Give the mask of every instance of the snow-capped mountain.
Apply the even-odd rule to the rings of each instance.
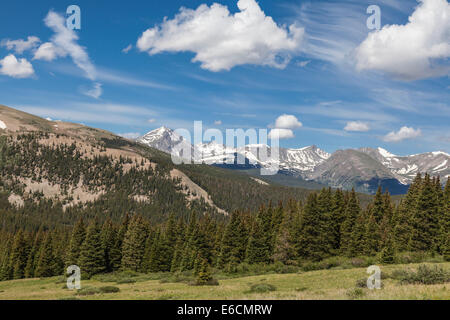
[[[143,136],[136,139],[136,141],[152,147],[159,150],[170,154],[174,154],[182,158],[183,158],[183,150],[190,150],[192,157],[195,153],[195,148],[183,137],[178,134],[171,129],[164,127],[162,127],[155,130],[149,132]]]
[[[278,148],[278,157],[271,157],[275,152],[270,146],[261,144],[254,144],[236,148],[225,146],[214,141],[193,146],[182,137],[170,129],[163,127],[152,131],[137,139],[137,141],[165,152],[175,154],[179,157],[184,158],[182,150],[191,150],[191,155],[195,156],[198,163],[225,166],[229,168],[271,168],[274,164],[279,168],[281,173],[307,180],[312,180],[329,186],[349,189],[356,186],[357,191],[372,193],[381,185],[394,193],[403,193],[418,173],[428,173],[434,176],[439,175],[443,182],[450,176],[450,155],[440,151],[407,156],[397,156],[382,148],[367,148],[343,150],[339,150],[332,154],[326,152],[313,145],[297,149]]]
[[[179,157],[184,158],[180,151],[184,148],[191,148],[192,154],[197,156],[200,162],[208,164],[213,164],[222,165],[245,164],[256,167],[269,167],[274,164],[277,164],[281,170],[294,172],[301,175],[302,173],[313,171],[315,167],[330,157],[330,154],[314,146],[297,149],[289,149],[279,148],[279,157],[275,159],[271,159],[272,150],[269,146],[261,144],[254,144],[236,148],[225,146],[214,141],[198,144],[193,146],[181,136],[168,128],[163,127],[152,131],[137,139],[137,141],[162,151],[169,153],[173,153]]]
[[[450,176],[450,154],[441,151],[405,156],[398,156],[393,154],[382,148],[373,149],[371,148],[362,148],[361,151],[378,160],[393,173],[398,180],[405,184],[410,184],[418,172],[422,173],[426,172],[434,176],[439,176],[442,178],[446,178]]]

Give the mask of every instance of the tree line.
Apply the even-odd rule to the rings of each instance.
[[[334,256],[377,256],[381,263],[393,263],[395,254],[404,251],[431,252],[442,255],[450,261],[450,178],[443,190],[440,179],[418,174],[404,199],[395,205],[387,192],[383,194],[380,188],[369,205],[363,209],[354,190],[348,191],[325,189],[309,195],[306,202],[291,200],[283,204],[262,206],[257,212],[243,211],[234,211],[226,221],[214,219],[210,215],[193,213],[186,217],[180,217],[172,212],[163,223],[155,223],[141,215],[126,215],[119,224],[109,219],[101,223],[96,218],[86,221],[81,217],[72,229],[57,228],[48,230],[28,231],[20,229],[13,233],[4,228],[0,233],[0,280],[62,275],[68,265],[79,265],[84,278],[88,278],[96,274],[127,270],[146,273],[157,272],[175,272],[191,270],[197,274],[210,266],[228,272],[234,272],[239,264],[268,264],[280,262],[286,265],[298,265],[306,261],[317,261]]]

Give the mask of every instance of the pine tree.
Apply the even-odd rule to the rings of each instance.
[[[355,254],[356,248],[354,248],[354,242],[352,241],[355,237],[353,231],[357,220],[360,215],[360,208],[359,201],[357,197],[354,189],[350,192],[347,205],[345,212],[345,219],[342,225],[341,242],[340,248],[343,253],[351,256]]]
[[[122,260],[122,249],[123,241],[125,237],[125,235],[128,229],[130,219],[128,214],[126,214],[122,221],[122,223],[118,230],[114,244],[110,252],[110,262],[112,270],[115,271],[119,270],[121,268]]]
[[[223,235],[219,263],[220,267],[224,267],[230,263],[234,264],[238,264],[245,260],[245,256],[247,243],[247,239],[246,235],[247,231],[244,226],[239,212],[236,211],[232,213],[230,222],[228,224]]]
[[[333,229],[332,230],[333,234],[332,247],[337,252],[340,248],[341,238],[340,240],[341,235],[341,231],[342,225],[345,219],[345,202],[344,195],[340,189],[335,191],[333,198],[331,214],[331,221]]]
[[[317,194],[313,193],[308,196],[308,197],[302,218],[301,233],[300,232],[299,247],[300,251],[299,256],[307,259],[316,260],[322,260],[328,253],[329,248],[327,247],[327,243],[324,237],[325,237],[322,216],[319,210],[318,199]]]
[[[449,177],[446,184],[443,195],[443,201],[442,206],[443,212],[442,217],[440,223],[440,243],[441,251],[446,261],[450,261],[450,177]]]
[[[394,241],[396,247],[399,251],[403,251],[409,249],[409,241],[411,236],[412,230],[412,226],[411,222],[415,213],[417,209],[417,203],[421,188],[422,188],[422,177],[420,173],[418,173],[415,178],[409,189],[407,194],[405,198],[397,208],[393,219],[393,223],[394,227],[393,231]]]
[[[213,279],[207,259],[203,258],[198,258],[202,260],[201,261],[201,262],[196,264],[200,264],[199,265],[196,284],[199,285],[206,285],[210,284]]]
[[[79,264],[79,259],[81,251],[81,248],[86,236],[86,231],[83,220],[84,219],[80,218],[74,227],[72,233],[67,254],[66,266],[77,265]]]
[[[367,255],[373,255],[378,252],[379,252],[381,244],[382,244],[381,239],[380,228],[377,222],[372,210],[368,210],[371,214],[368,219],[365,232],[364,245],[364,253]]]
[[[42,241],[42,232],[39,230],[36,234],[27,260],[27,264],[25,270],[25,277],[28,278],[32,278],[35,276],[35,272],[39,258],[39,251]]]
[[[128,228],[123,241],[122,252],[122,263],[121,265],[123,270],[140,271],[141,265],[145,252],[145,245],[148,235],[148,225],[144,220],[142,216],[138,215],[133,217],[130,221]]]
[[[102,225],[101,236],[102,247],[104,252],[105,270],[107,272],[113,272],[113,264],[112,262],[114,253],[113,254],[114,247],[116,243],[116,230],[113,225],[111,220],[108,220]]]
[[[274,250],[273,261],[279,261],[285,264],[292,264],[297,257],[295,244],[296,244],[294,237],[295,237],[295,230],[292,228],[295,228],[295,218],[298,214],[296,205],[290,203],[289,206],[290,209],[284,213],[282,222],[277,236]]]
[[[82,245],[79,260],[79,264],[81,271],[82,277],[86,279],[90,278],[94,275],[101,273],[105,271],[105,257],[104,250],[102,244],[101,234],[101,230],[97,220],[94,220],[88,227],[86,231],[86,236],[85,240]]]
[[[13,240],[12,239],[8,239],[3,249],[0,262],[0,281],[3,281],[12,279],[13,275],[13,268],[11,267],[10,260],[10,256],[12,248],[12,244]]]
[[[434,249],[436,244],[436,236],[438,233],[438,217],[435,188],[428,174],[426,174],[424,180],[417,203],[417,208],[412,220],[412,231],[409,245],[412,250],[417,251],[426,251]]]
[[[271,205],[268,210],[263,207],[259,210],[258,214],[254,222],[253,222],[247,249],[246,258],[247,262],[251,264],[260,263],[268,264],[271,262],[272,254],[272,243],[271,224],[270,222],[272,214]]]
[[[392,264],[394,263],[395,255],[394,245],[392,239],[390,235],[386,240],[386,244],[385,242],[383,249],[382,247],[380,258],[380,262],[384,264]]]
[[[13,279],[20,279],[24,278],[25,274],[25,270],[28,258],[28,255],[30,250],[29,245],[26,239],[22,230],[19,230],[15,236],[10,258],[10,264],[13,269]]]
[[[35,272],[35,276],[40,277],[50,277],[55,275],[55,270],[54,261],[55,259],[53,250],[52,235],[50,232],[47,232],[42,243],[39,253],[39,258]]]

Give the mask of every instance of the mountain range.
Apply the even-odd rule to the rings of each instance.
[[[265,155],[273,153],[269,145],[255,144],[234,148],[219,144],[214,141],[192,145],[184,138],[169,128],[161,127],[140,137],[136,141],[167,153],[171,153],[183,159],[182,150],[189,150],[201,163],[233,169],[248,170],[259,168],[269,168],[276,162],[279,168],[277,176],[262,176],[267,179],[280,181],[280,175],[285,177],[282,181],[287,185],[292,185],[295,180],[306,182],[313,182],[330,187],[349,189],[354,188],[359,192],[374,194],[379,185],[393,194],[404,194],[417,174],[426,172],[433,176],[440,176],[443,183],[450,177],[450,154],[440,151],[404,156],[397,156],[382,148],[367,148],[338,150],[331,154],[322,150],[315,145],[296,149],[279,148],[279,160],[270,159],[266,160],[260,156],[263,150]],[[242,158],[246,161],[237,161]]]

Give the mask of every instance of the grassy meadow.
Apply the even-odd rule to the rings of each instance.
[[[285,274],[266,274],[254,276],[243,276],[229,277],[217,275],[219,286],[196,286],[190,285],[188,279],[175,279],[163,274],[151,274],[105,275],[82,281],[82,288],[79,292],[67,290],[63,276],[43,279],[31,279],[0,282],[0,300],[52,300],[69,299],[92,300],[112,300],[117,299],[134,300],[147,299],[151,300],[206,299],[222,300],[243,299],[257,300],[274,299],[370,299],[450,299],[450,283],[448,278],[443,283],[428,285],[414,283],[407,284],[395,278],[394,275],[408,270],[417,270],[419,264],[381,266],[383,289],[370,290],[361,285],[367,277],[366,268],[336,269],[323,270]],[[426,263],[430,267],[437,266],[450,273],[450,263],[446,263]]]

